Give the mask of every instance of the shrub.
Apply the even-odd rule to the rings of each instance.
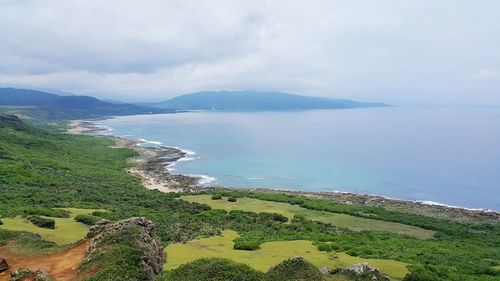
[[[203,258],[180,266],[166,273],[157,280],[164,281],[176,281],[180,280],[187,281],[213,280],[222,281],[262,281],[264,274],[257,271],[248,266],[248,265],[236,263],[228,259],[218,258]]]
[[[275,221],[280,222],[284,222],[282,223],[288,222],[288,218],[285,216],[280,214],[274,213],[272,215],[272,219]]]
[[[324,251],[328,252],[333,251],[333,244],[327,243],[320,243],[318,246],[319,251]]]
[[[301,281],[305,280],[310,281],[323,281],[324,277],[317,267],[308,261],[301,257],[296,257],[284,261],[281,263],[271,268],[266,274],[266,280],[271,281]]]
[[[55,229],[55,220],[41,217],[37,216],[29,216],[28,219],[30,222],[39,227],[51,229]]]
[[[228,200],[228,202],[237,202],[237,199],[234,197],[229,197]]]
[[[98,221],[103,220],[100,218],[92,215],[88,215],[82,214],[81,215],[77,215],[74,219],[74,220],[85,224],[91,226],[91,225],[95,225]]]
[[[3,223],[0,219],[0,225],[3,225]]]
[[[416,265],[414,266],[410,266],[410,273],[405,276],[403,280],[404,281],[440,281],[449,280],[449,279],[446,272],[442,272],[437,268],[430,266],[424,265],[426,266]]]
[[[240,240],[236,240],[234,245],[233,248],[237,250],[244,250],[251,251],[260,249],[260,243],[257,241]]]
[[[35,216],[58,217],[56,218],[69,218],[71,213],[69,211],[60,209],[56,209],[38,208],[27,208],[23,211],[26,215]]]
[[[210,198],[213,200],[218,200],[222,199],[222,196],[218,194],[214,195]]]

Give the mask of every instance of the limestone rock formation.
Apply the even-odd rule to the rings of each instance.
[[[148,280],[152,280],[162,272],[164,260],[163,248],[159,240],[154,233],[155,227],[154,223],[150,220],[143,217],[133,217],[128,219],[122,220],[114,223],[109,221],[104,220],[91,227],[88,236],[91,240],[87,252],[87,256],[84,263],[89,262],[95,257],[109,250],[110,246],[114,243],[123,243],[124,238],[131,247],[141,250],[143,254],[140,260],[140,269]]]
[[[389,277],[383,274],[376,268],[372,266],[365,262],[361,263],[355,264],[349,268],[341,268],[333,270],[330,274],[337,274],[346,275],[351,277],[355,280],[360,281],[376,280],[383,281],[390,281]]]

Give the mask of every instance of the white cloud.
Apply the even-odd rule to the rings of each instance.
[[[465,102],[485,96],[490,101],[493,87],[471,90],[474,81],[460,81],[480,65],[500,65],[500,39],[497,35],[500,25],[496,12],[500,7],[498,1],[423,1],[369,0],[337,1],[329,0],[295,1],[276,0],[260,1],[227,0],[205,1],[188,0],[182,1],[150,0],[66,1],[46,0],[16,1],[0,0],[0,85],[48,88],[133,100],[146,99],[157,100],[192,91],[216,89],[265,89],[289,91],[301,94],[331,96],[398,103]]]

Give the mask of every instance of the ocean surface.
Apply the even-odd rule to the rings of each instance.
[[[500,210],[500,107],[395,107],[383,108],[278,112],[193,112],[173,114],[126,116],[97,122],[111,129],[105,133],[147,140],[150,145],[164,145],[182,148],[189,152],[187,156],[168,168],[175,173],[194,175],[203,175],[202,183],[230,187],[259,187],[314,191],[342,191],[380,195],[395,198],[433,202],[462,207]]]

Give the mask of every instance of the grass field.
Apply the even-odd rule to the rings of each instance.
[[[59,245],[62,245],[72,243],[84,238],[88,231],[89,227],[84,224],[74,220],[74,216],[81,214],[89,214],[97,210],[89,209],[61,208],[72,213],[69,218],[50,218],[56,220],[55,229],[42,228],[34,225],[30,222],[20,216],[13,218],[2,218],[3,225],[0,225],[0,228],[12,231],[24,231],[38,234],[45,240],[54,242]]]
[[[331,268],[342,267],[347,267],[359,262],[366,262],[378,268],[384,273],[396,280],[401,280],[408,272],[406,268],[407,264],[398,261],[375,259],[364,259],[350,256],[344,253],[332,253],[322,252],[310,241],[303,240],[289,241],[280,241],[263,243],[260,250],[252,251],[233,250],[234,241],[232,240],[240,236],[234,231],[225,230],[222,236],[216,236],[189,241],[185,243],[172,244],[166,247],[167,261],[163,268],[169,270],[177,267],[182,264],[204,257],[221,257],[228,258],[240,263],[244,263],[260,271],[266,271],[272,266],[277,264],[286,259],[298,256],[302,256],[320,268],[325,267]]]
[[[189,195],[180,197],[180,198],[187,201],[206,204],[215,209],[223,209],[227,211],[234,210],[240,210],[261,213],[259,212],[276,213],[281,214],[291,219],[296,215],[301,215],[309,219],[332,224],[340,227],[344,227],[356,231],[366,230],[377,231],[385,231],[408,235],[420,239],[429,239],[433,237],[434,231],[428,230],[418,227],[403,224],[371,219],[356,217],[350,215],[319,211],[306,209],[297,205],[293,205],[286,203],[267,201],[250,198],[238,198],[238,201],[234,203],[228,202],[226,197],[220,200],[212,200],[210,195]]]

